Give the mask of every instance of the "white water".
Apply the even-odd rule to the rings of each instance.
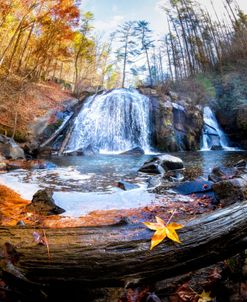
[[[221,128],[215,116],[215,115],[210,108],[210,107],[206,106],[204,109],[204,116],[203,114],[204,124],[202,140],[202,146],[201,151],[206,151],[211,150],[212,145],[213,146],[221,146],[223,150],[234,151],[239,149],[232,147],[229,146],[229,140],[227,136]]]
[[[151,129],[150,106],[150,102],[149,98],[141,94],[137,90],[131,89],[116,89],[100,95],[95,95],[88,98],[77,118],[74,123],[74,128],[69,142],[66,148],[65,152],[70,152],[78,150],[84,150],[91,149],[100,153],[120,153],[140,146],[146,153],[150,152]]]

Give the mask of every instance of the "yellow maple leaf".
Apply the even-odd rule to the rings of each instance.
[[[198,295],[199,297],[198,302],[208,302],[212,301],[212,298],[210,296],[211,292],[205,292],[204,289],[202,293]]]
[[[150,251],[167,237],[175,242],[180,243],[182,243],[181,242],[175,230],[180,229],[184,227],[183,225],[172,222],[168,224],[164,224],[166,223],[160,218],[156,216],[156,223],[146,222],[143,223],[150,229],[156,231],[153,236],[151,240],[151,244]]]

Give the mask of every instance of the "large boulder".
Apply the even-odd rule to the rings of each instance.
[[[208,177],[209,180],[214,182],[214,183],[225,180],[236,178],[239,174],[240,172],[238,168],[236,167],[222,167],[216,166],[218,167],[214,167]]]
[[[173,170],[183,169],[184,167],[183,161],[179,157],[171,156],[173,155],[163,154],[165,155],[158,156],[158,160],[160,164],[166,171]]]
[[[247,174],[245,174],[238,178],[229,179],[220,181],[214,184],[213,185],[212,187],[217,199],[221,202],[222,206],[227,206],[238,201],[243,201],[247,199]]]
[[[165,174],[165,172],[175,170],[180,170],[184,169],[183,161],[179,158],[168,154],[162,154],[164,155],[156,156],[149,161],[144,163],[144,165],[138,171],[146,173],[151,174]]]
[[[14,139],[7,137],[3,135],[0,135],[0,154],[6,158],[9,159],[25,159],[25,155],[23,150],[14,140]]]
[[[53,215],[60,214],[65,212],[65,210],[56,205],[52,196],[53,192],[49,190],[45,189],[46,190],[41,190],[37,191],[33,197],[31,204],[27,205],[27,210],[34,213],[47,216],[48,215]]]

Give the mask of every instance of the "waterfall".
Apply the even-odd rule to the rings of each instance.
[[[136,89],[116,89],[99,95],[89,96],[74,123],[74,128],[69,142],[65,151],[66,153],[78,150],[92,150],[101,153],[121,153],[125,151],[130,150],[136,147],[140,147],[146,152],[150,152],[151,132],[150,101],[149,98],[141,94]]]
[[[202,139],[202,146],[201,150],[203,151],[212,150],[220,150],[220,149],[224,150],[233,151],[237,149],[229,146],[229,140],[227,136],[223,131],[220,126],[215,116],[215,115],[210,108],[210,107],[206,106],[204,109],[204,116],[203,114],[204,123]]]

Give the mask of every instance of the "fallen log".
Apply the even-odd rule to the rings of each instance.
[[[40,148],[43,148],[49,144],[56,139],[61,132],[66,128],[69,122],[74,114],[72,111],[67,117],[65,117],[62,123],[58,129],[44,142],[40,145]]]
[[[67,131],[64,139],[60,149],[59,148],[58,155],[60,156],[62,155],[69,141],[72,134],[74,128],[74,124],[71,124]]]
[[[48,257],[46,246],[38,245],[33,239],[33,232],[38,232],[37,228],[0,227],[0,247],[9,242],[14,245],[20,256],[19,260],[14,267],[29,280],[36,283],[54,285],[61,284],[78,283],[85,287],[122,287],[129,283],[152,282],[172,277],[210,265],[233,255],[247,248],[247,201],[224,208],[190,221],[186,223],[184,228],[178,231],[182,244],[175,244],[167,239],[153,250],[149,251],[151,237],[153,232],[148,230],[143,224],[132,224],[100,227],[86,227],[59,229],[45,229],[46,234],[49,245],[50,257]]]

